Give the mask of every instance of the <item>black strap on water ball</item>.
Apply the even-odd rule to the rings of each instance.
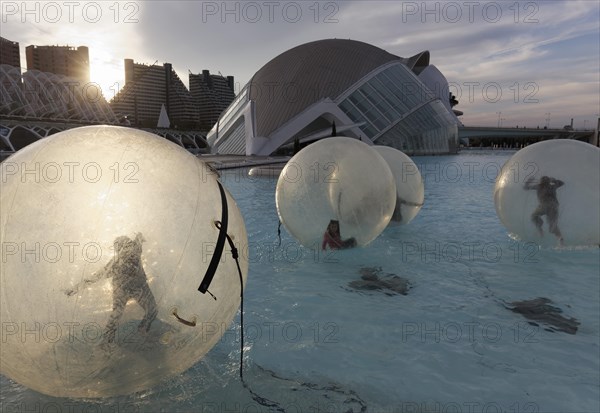
[[[282,246],[281,245],[281,224],[282,224],[280,220],[279,221],[277,233],[278,235],[278,247]]]
[[[222,208],[222,214],[221,221],[216,221],[215,226],[219,229],[219,233],[215,250],[208,268],[204,277],[198,289],[203,294],[207,292],[216,300],[216,297],[208,291],[210,285],[218,267],[225,245],[225,240],[227,240],[231,249],[232,256],[236,263],[240,282],[240,324],[241,328],[240,353],[240,365],[239,374],[243,385],[250,393],[253,399],[258,403],[263,406],[271,408],[279,412],[284,413],[285,411],[279,404],[259,395],[252,390],[244,379],[243,372],[244,342],[244,290],[243,277],[239,261],[239,256],[238,251],[231,237],[227,234],[228,222],[228,207],[225,192],[220,182],[217,181],[221,196]]]
[[[204,277],[198,289],[203,294],[207,292],[216,300],[216,297],[209,292],[208,289],[218,267],[224,249],[228,226],[228,206],[226,196],[223,188],[220,182],[217,180],[221,198],[222,211],[221,220],[214,223],[219,230],[216,247]]]
[[[252,390],[252,389],[246,381],[243,374],[244,344],[244,290],[243,277],[239,261],[239,256],[238,251],[234,244],[234,243],[229,234],[225,234],[226,238],[231,249],[232,256],[236,262],[240,284],[240,357],[239,374],[242,384],[249,392],[253,400],[259,404],[281,413],[285,413],[285,409],[278,403],[260,395]]]

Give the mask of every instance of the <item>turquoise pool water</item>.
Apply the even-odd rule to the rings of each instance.
[[[274,199],[275,179],[247,177],[247,170],[223,171],[222,180],[241,208],[248,229],[250,270],[245,296],[245,318],[244,387],[239,378],[239,316],[227,330],[221,342],[191,370],[141,394],[99,401],[58,399],[38,394],[1,377],[2,412],[348,412],[600,412],[600,253],[599,248],[541,249],[531,243],[512,241],[496,216],[492,195],[496,174],[513,152],[470,151],[454,156],[414,158],[425,181],[425,205],[410,225],[389,228],[367,248],[327,253],[299,246],[282,228],[280,246],[277,236],[278,222]],[[505,308],[511,302],[546,297],[563,311],[562,316],[579,321],[576,334],[550,330],[546,323],[530,324],[526,318]],[[387,295],[385,291],[355,290],[348,283],[360,279],[360,268],[381,266],[381,274],[395,274],[408,280],[411,287],[407,295]]]

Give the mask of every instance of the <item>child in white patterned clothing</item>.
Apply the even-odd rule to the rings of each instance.
[[[103,278],[112,278],[113,288],[113,309],[106,327],[105,336],[105,342],[110,343],[114,342],[119,320],[122,316],[128,301],[133,298],[144,310],[145,314],[138,327],[138,331],[142,333],[148,332],[152,323],[158,314],[157,305],[152,292],[148,286],[147,279],[141,260],[142,244],[145,240],[141,233],[137,233],[134,241],[126,236],[117,237],[114,242],[114,256],[99,273],[90,279],[86,279],[72,289],[65,292],[70,296],[75,294],[82,285],[93,283]]]

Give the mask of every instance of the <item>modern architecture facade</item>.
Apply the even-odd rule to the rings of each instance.
[[[15,119],[42,120],[61,122],[106,123],[116,123],[117,120],[108,104],[103,97],[99,86],[92,83],[84,83],[77,79],[53,73],[29,70],[22,74],[19,67],[1,64],[0,69],[0,115]]]
[[[113,111],[118,117],[126,117],[133,125],[143,127],[157,127],[162,105],[164,103],[171,127],[182,128],[197,128],[197,107],[190,93],[177,74],[170,63],[147,65],[136,63],[131,59],[125,59],[125,85],[109,103]]]
[[[338,134],[376,144],[391,146],[411,155],[424,154],[453,153],[458,149],[458,127],[460,123],[452,107],[456,102],[451,100],[447,80],[435,67],[429,64],[430,54],[425,51],[409,58],[403,58],[362,42],[339,39],[327,39],[300,45],[281,54],[263,66],[252,78],[222,115],[207,137],[213,153],[229,154],[270,155],[297,142],[305,143],[330,136],[334,121]]]
[[[21,67],[20,58],[20,48],[19,43],[0,37],[0,64],[3,64],[16,67]]]
[[[11,154],[38,140],[68,129],[91,124],[106,124],[123,125],[122,119],[116,116],[104,98],[98,84],[85,82],[82,79],[61,74],[30,69],[22,74],[19,63],[19,44],[2,38],[2,64],[0,64],[0,161]],[[181,120],[181,114],[187,114],[187,120],[195,122],[197,114],[191,95],[168,64],[147,70],[148,66],[136,65],[132,61],[126,67],[126,75],[128,82],[128,94],[138,90],[132,87],[137,84],[142,91],[139,96],[140,103],[139,112],[155,110],[152,103],[158,102],[158,111],[164,102],[168,102],[175,121]],[[157,129],[155,123],[144,129],[158,135],[194,153],[208,153],[209,149],[205,137],[198,130]],[[152,84],[153,79],[158,87],[140,87]]]
[[[31,45],[26,47],[26,53],[27,69],[56,74],[76,79],[86,83],[90,81],[89,62],[89,49],[84,46],[77,47],[63,46],[41,46]]]
[[[189,80],[190,92],[198,108],[198,120],[200,130],[209,131],[216,123],[220,115],[231,103],[235,99],[234,84],[234,76],[225,76],[210,74],[209,70],[203,70],[201,74],[189,74]]]
[[[0,66],[0,116],[16,119],[59,122],[98,123],[116,123],[117,120],[105,99],[99,86],[89,82],[89,65],[88,48],[83,46],[78,48],[54,46],[27,46],[26,51],[28,70],[21,74],[19,44],[1,37],[2,59]]]

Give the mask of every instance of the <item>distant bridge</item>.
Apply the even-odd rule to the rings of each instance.
[[[82,122],[48,122],[32,120],[28,121],[0,118],[0,160],[4,159],[13,153],[34,142],[62,131],[77,127],[90,125],[90,123]],[[153,129],[145,128],[144,130],[161,136],[193,153],[210,153],[209,146],[203,133],[199,131],[183,131],[175,129],[171,129],[157,128]]]
[[[458,132],[461,143],[473,146],[483,145],[488,146],[495,144],[501,145],[506,144],[510,146],[533,143],[538,141],[550,139],[573,139],[588,142],[598,146],[597,133],[593,130],[588,130],[550,129],[526,128],[468,127],[459,127]]]
[[[573,139],[588,142],[598,147],[598,132],[593,130],[586,130],[582,131],[565,129],[511,128],[481,127],[458,127],[458,133],[461,144],[468,146],[479,146],[522,147],[542,140],[553,139]],[[0,161],[16,151],[40,139],[64,130],[79,126],[83,126],[87,123],[69,123],[34,121],[21,121],[2,118],[0,120]],[[170,129],[146,129],[151,132],[162,136],[194,153],[210,153],[209,146],[203,133],[196,131],[182,131]],[[600,128],[600,118],[598,124]]]

